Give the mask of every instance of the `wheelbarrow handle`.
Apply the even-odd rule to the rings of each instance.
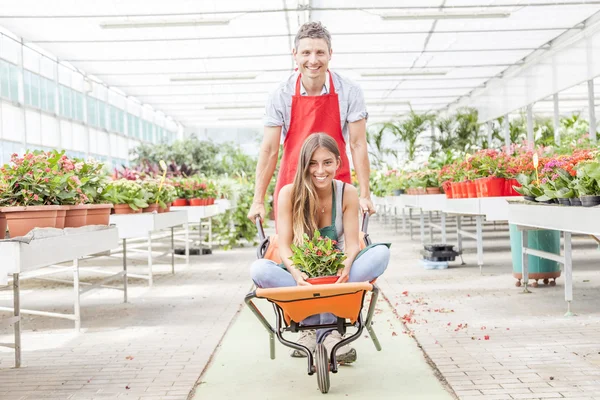
[[[259,237],[260,240],[262,241],[266,238],[260,215],[256,215],[255,218],[255,224],[257,228]]]
[[[368,211],[367,212],[363,212],[362,217],[363,217],[361,231],[362,232],[366,234],[368,229],[368,224],[370,215]]]

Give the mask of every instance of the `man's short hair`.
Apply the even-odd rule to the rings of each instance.
[[[323,39],[327,42],[328,50],[331,50],[331,36],[327,29],[319,22],[309,22],[302,25],[299,29],[295,38],[294,46],[296,50],[298,49],[299,41],[305,38],[319,39]]]

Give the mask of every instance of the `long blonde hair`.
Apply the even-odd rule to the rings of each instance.
[[[311,237],[315,230],[319,228],[316,217],[317,213],[317,196],[313,181],[310,176],[310,162],[316,150],[320,148],[324,148],[335,155],[337,161],[341,161],[340,152],[336,142],[330,135],[323,133],[312,133],[305,141],[301,149],[298,161],[298,165],[292,187],[292,214],[293,242],[296,244],[301,244],[303,239],[303,234],[306,233]]]

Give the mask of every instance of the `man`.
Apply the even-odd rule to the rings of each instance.
[[[335,178],[351,184],[351,178],[348,158],[346,154],[346,143],[350,143],[350,149],[360,188],[359,199],[359,206],[362,211],[371,213],[375,211],[370,199],[369,180],[370,170],[366,137],[366,123],[367,113],[362,90],[354,83],[328,70],[332,54],[330,33],[318,22],[310,22],[301,26],[296,36],[292,54],[296,62],[298,69],[272,93],[267,102],[264,120],[265,127],[256,170],[256,178],[254,198],[247,217],[253,221],[258,214],[262,221],[265,216],[264,197],[276,167],[282,133],[284,148],[274,195],[274,207],[276,216],[279,190],[285,185],[292,182],[296,171],[301,147],[307,137],[312,133],[325,132],[336,140],[341,153],[342,163]],[[338,361],[344,363],[356,361],[356,351],[347,345],[337,349]],[[316,335],[311,331],[303,331],[298,343],[303,345],[314,351],[316,344]],[[343,337],[335,330],[325,338],[324,343],[329,352]],[[292,357],[303,357],[304,353],[294,350]]]
[[[342,153],[342,167],[335,178],[351,184],[349,163],[346,153],[346,143],[350,142],[350,149],[360,188],[360,209],[374,214],[375,210],[370,198],[369,181],[370,172],[366,136],[366,119],[368,115],[362,91],[358,85],[334,73],[327,71],[332,54],[330,33],[318,22],[309,22],[300,27],[295,39],[295,46],[292,53],[299,70],[294,73],[273,92],[267,102],[264,120],[265,127],[256,170],[256,178],[254,198],[248,216],[253,222],[257,214],[263,220],[265,215],[264,199],[267,188],[276,168],[280,142],[282,133],[284,140],[284,150],[276,186],[274,206],[276,211],[279,188],[292,182],[297,165],[297,158],[303,142],[311,133],[324,132],[335,138]]]

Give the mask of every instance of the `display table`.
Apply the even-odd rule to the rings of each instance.
[[[12,278],[13,294],[13,307],[0,307],[0,311],[6,311],[13,312],[13,317],[3,324],[7,326],[13,325],[14,331],[14,344],[0,344],[15,349],[15,367],[21,367],[21,355],[20,314],[27,314],[69,319],[75,321],[75,329],[79,330],[81,325],[80,308],[80,298],[82,294],[96,287],[103,285],[108,279],[80,291],[78,260],[85,256],[107,251],[118,247],[118,233],[116,228],[110,227],[88,226],[90,227],[59,229],[36,229],[30,233],[33,237],[29,243],[20,241],[16,238],[12,240],[0,241],[0,276],[6,278],[8,274]],[[26,310],[20,308],[20,280],[47,275],[61,271],[69,271],[73,272],[74,302],[74,309],[72,314],[49,312],[37,310]],[[41,268],[73,260],[73,265],[69,267],[61,267],[59,271],[40,271]],[[123,275],[124,287],[126,286],[126,271],[110,276],[110,279]]]
[[[528,254],[555,261],[564,265],[565,287],[565,300],[567,304],[567,315],[571,315],[571,303],[573,299],[572,286],[572,252],[571,237],[572,233],[592,235],[596,237],[600,235],[600,207],[573,207],[539,204],[521,201],[510,201],[508,205],[508,222],[517,226],[519,230],[523,231],[522,238],[522,254],[523,280],[525,284],[524,292],[528,293]],[[555,230],[563,232],[564,244],[563,255],[559,255],[529,248],[527,231],[536,229]]]
[[[150,287],[153,283],[153,274],[152,269],[153,265],[152,234],[161,230],[170,229],[171,233],[171,272],[175,273],[174,231],[174,227],[183,226],[185,237],[185,256],[186,266],[189,266],[188,217],[185,212],[171,210],[171,211],[163,213],[116,214],[110,215],[110,224],[116,226],[118,230],[119,237],[122,241],[122,248],[123,268],[127,272],[127,239],[147,238],[148,275],[136,274],[128,274],[129,277],[148,280]],[[133,248],[129,251],[141,251],[137,248]]]
[[[203,243],[203,225],[207,227],[208,231],[208,241],[206,244],[210,250],[212,247],[212,217],[213,217],[222,213],[223,206],[219,204],[213,204],[215,205],[201,206],[183,206],[171,207],[171,211],[181,211],[187,213],[187,219],[188,223],[199,224],[199,229],[200,247]],[[188,238],[186,236],[186,244]]]

